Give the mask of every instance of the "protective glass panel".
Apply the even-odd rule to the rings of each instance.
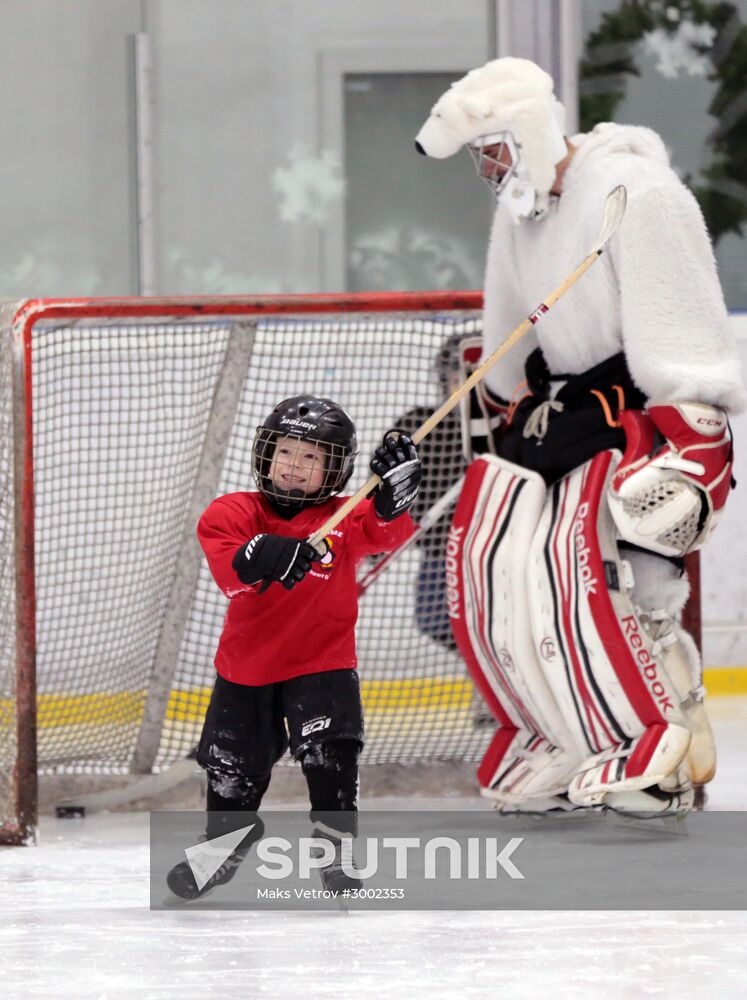
[[[661,134],[670,152],[674,168],[699,199],[714,245],[727,304],[731,311],[747,309],[747,133],[747,0],[733,0],[727,3],[695,3],[690,0],[651,1],[633,4],[610,0],[585,0],[582,10],[583,50],[580,77],[581,131],[587,131],[599,121],[610,120],[649,126]]]
[[[418,155],[413,141],[435,101],[461,73],[373,74],[348,74],[345,78],[345,106],[346,243],[347,287],[351,291],[396,289],[400,290],[480,288],[493,204],[491,196],[477,185],[466,151],[442,161]]]

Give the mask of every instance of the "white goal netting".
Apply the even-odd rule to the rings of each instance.
[[[193,532],[199,512],[215,495],[253,488],[249,460],[255,428],[278,400],[304,392],[330,396],[351,413],[359,431],[360,455],[350,492],[366,479],[368,457],[384,431],[395,424],[413,431],[445,396],[459,338],[480,331],[480,313],[439,309],[396,313],[273,314],[270,307],[197,304],[183,316],[169,316],[165,304],[96,308],[94,300],[59,311],[39,309],[36,321],[25,325],[30,343],[32,388],[38,757],[39,773],[156,771],[187,754],[197,741],[214,677],[212,663],[226,604],[197,548]],[[423,759],[478,759],[491,734],[450,635],[444,593],[443,544],[450,514],[391,565],[361,597],[357,641],[368,736],[365,761],[405,763]],[[12,472],[21,408],[13,429],[11,384],[13,333],[19,344],[20,325],[13,330],[6,306],[0,374],[0,528],[2,588],[0,599],[0,805],[11,796],[14,769],[16,680],[15,629],[17,506],[30,503]],[[463,474],[458,419],[451,415],[422,446],[425,479],[416,520]]]

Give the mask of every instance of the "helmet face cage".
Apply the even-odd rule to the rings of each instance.
[[[512,178],[517,174],[520,156],[520,147],[509,130],[480,137],[466,147],[475,165],[479,177],[486,183],[497,199],[503,194]],[[510,158],[509,165],[502,161],[507,151]],[[486,153],[486,148],[490,148],[490,153]]]
[[[319,438],[303,436],[261,425],[256,430],[252,453],[252,470],[258,488],[268,499],[281,506],[300,508],[320,504],[340,492],[352,473],[355,452],[345,445],[326,441]],[[275,463],[277,446],[280,439],[312,446],[305,451],[303,447],[289,447],[289,456]],[[318,452],[315,457],[310,456],[311,451]]]

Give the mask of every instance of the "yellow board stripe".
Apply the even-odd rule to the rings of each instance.
[[[103,692],[67,695],[42,692],[37,698],[38,728],[45,729],[73,726],[122,725],[140,724],[147,694],[144,690],[123,692]],[[463,677],[433,678],[378,680],[361,679],[362,697],[366,711],[371,714],[408,711],[463,710],[470,705],[473,691],[472,682]],[[209,703],[212,687],[176,689],[170,693],[166,711],[166,721],[174,723],[201,723]],[[747,669],[743,667],[707,668],[704,672],[704,684],[710,696],[747,694]],[[9,702],[0,702],[0,713],[12,710]]]
[[[43,693],[37,696],[37,725],[39,729],[85,725],[89,726],[119,724],[137,724],[141,721],[144,710],[146,691],[129,691],[127,692],[100,692],[70,695]]]
[[[742,666],[734,667],[714,667],[705,669],[703,681],[708,696],[739,695],[747,694],[747,668]]]
[[[142,717],[146,695],[145,691],[118,692],[104,692],[69,695],[42,693],[37,698],[38,725],[40,729],[86,725],[90,726],[139,723]],[[362,697],[366,711],[372,714],[407,710],[462,709],[469,706],[472,696],[472,684],[468,679],[459,677],[404,680],[362,680]],[[174,689],[170,694],[165,717],[168,722],[202,722],[213,690],[210,686],[190,689]]]

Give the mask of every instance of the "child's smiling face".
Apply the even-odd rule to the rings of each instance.
[[[289,436],[285,436],[277,438],[268,476],[277,489],[285,491],[300,490],[308,494],[314,494],[321,488],[325,480],[327,457],[324,448],[320,445]]]

